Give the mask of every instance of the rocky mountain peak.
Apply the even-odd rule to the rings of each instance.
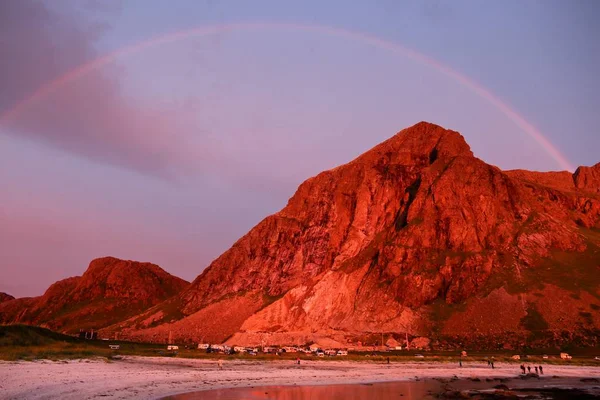
[[[381,162],[388,164],[422,166],[431,164],[439,158],[447,159],[458,156],[473,157],[473,153],[462,135],[455,131],[449,130],[435,124],[423,121],[403,130],[357,158],[354,162],[368,163]]]

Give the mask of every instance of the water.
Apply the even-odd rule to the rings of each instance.
[[[441,389],[441,384],[434,380],[425,380],[423,381],[397,382],[366,384],[333,385],[311,386],[272,386],[241,388],[222,389],[194,392],[166,397],[164,400],[268,400],[342,400],[375,399],[394,399],[411,400],[434,399],[432,395]]]

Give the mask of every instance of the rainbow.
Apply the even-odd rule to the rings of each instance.
[[[121,56],[139,52],[150,47],[196,36],[204,36],[242,30],[294,30],[326,34],[362,42],[403,55],[411,59],[431,67],[460,83],[490,103],[505,115],[523,131],[530,136],[557,162],[560,167],[571,172],[575,169],[562,153],[534,126],[512,108],[484,87],[471,79],[425,55],[396,43],[384,40],[378,37],[359,32],[319,25],[309,25],[290,23],[255,22],[253,23],[238,23],[206,26],[163,35],[131,45],[122,48],[92,60],[73,69],[40,87],[29,96],[22,100],[0,115],[0,125],[4,125],[14,119],[30,105],[57,90],[63,85],[81,78],[88,73],[109,63]]]

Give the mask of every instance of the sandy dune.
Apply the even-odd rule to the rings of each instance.
[[[379,382],[405,380],[429,377],[451,377],[455,375],[460,378],[479,377],[515,377],[519,372],[518,365],[497,363],[495,369],[490,369],[484,364],[466,364],[460,369],[456,364],[434,363],[401,363],[388,365],[378,363],[342,361],[304,361],[299,366],[290,361],[225,361],[221,372],[215,360],[206,360],[170,358],[127,357],[120,361],[91,360],[16,362],[0,362],[0,399],[84,399],[88,398],[139,399],[158,398],[176,393],[230,387],[242,387],[264,385],[292,385]],[[546,376],[558,375],[562,377],[600,377],[600,368],[594,367],[548,365],[543,368]]]

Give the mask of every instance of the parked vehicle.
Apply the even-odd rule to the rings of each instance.
[[[109,348],[113,350],[118,350],[120,349],[120,345],[116,344],[117,345],[113,344],[111,344],[110,343]]]
[[[424,355],[420,354],[415,354],[415,356],[413,357],[418,358],[425,358]]]
[[[325,353],[321,350],[317,350],[315,354],[319,357],[324,357],[325,355]]]
[[[346,356],[348,355],[348,351],[344,350],[340,350],[337,352],[337,356]]]
[[[282,350],[282,352],[291,353],[296,353],[298,351],[297,348],[293,347],[284,347],[280,350]]]

